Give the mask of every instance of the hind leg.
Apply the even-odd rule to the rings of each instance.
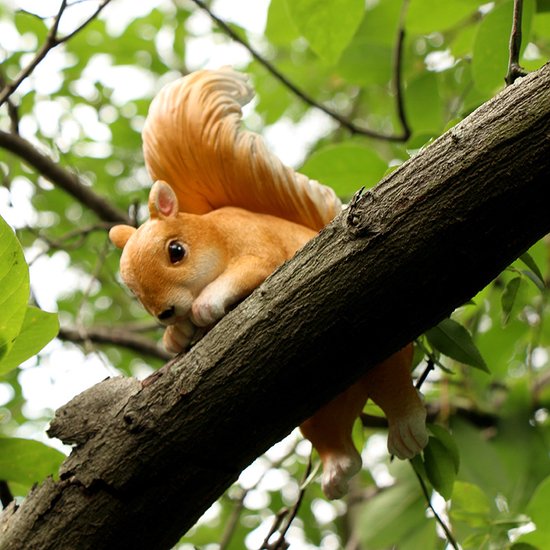
[[[324,406],[300,426],[302,433],[313,445],[320,455],[323,468],[322,481],[323,492],[330,499],[342,498],[347,492],[349,479],[361,469],[362,460],[352,441],[352,431],[354,422],[362,411],[367,398],[364,385],[356,383]]]
[[[426,445],[428,441],[428,435],[426,427],[426,411],[418,392],[413,385],[411,377],[411,370],[413,347],[409,345],[393,355],[369,371],[361,380],[368,390],[369,397],[382,409],[386,416],[389,424],[388,445],[389,453],[401,459],[410,459],[421,451]]]

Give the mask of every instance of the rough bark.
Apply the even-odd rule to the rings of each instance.
[[[441,320],[495,277],[501,270],[550,229],[550,65],[505,90],[389,176],[372,191],[366,193],[234,311],[227,316],[187,355],[179,358],[142,383],[132,380],[106,381],[81,395],[57,413],[51,433],[77,445],[61,469],[61,481],[48,480],[34,490],[19,509],[8,508],[0,521],[1,549],[170,548],[237,476],[246,465],[372,365]]]

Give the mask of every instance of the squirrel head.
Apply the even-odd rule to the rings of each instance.
[[[210,244],[220,238],[212,235],[216,229],[202,216],[179,212],[178,200],[172,188],[164,181],[157,181],[151,189],[148,204],[151,218],[137,229],[126,225],[117,225],[110,229],[109,237],[113,244],[123,250],[120,263],[120,271],[123,281],[138,298],[146,310],[166,325],[177,323],[188,317],[193,302],[203,288],[219,275],[220,252]]]

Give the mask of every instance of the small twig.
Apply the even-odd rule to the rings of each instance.
[[[410,134],[405,118],[401,97],[401,80],[399,77],[396,87],[399,91],[397,97],[399,118],[401,122],[405,121],[402,134],[386,134],[358,126],[343,116],[315,100],[291,81],[255,49],[251,46],[242,38],[224,21],[215,15],[203,0],[192,0],[197,6],[204,10],[215,23],[232,39],[247,49],[250,54],[280,82],[304,102],[310,106],[319,109],[352,133],[383,140],[395,142],[402,142],[407,140]],[[396,58],[399,69],[401,68],[402,37],[400,32],[398,36],[397,53]]]
[[[312,470],[312,455],[310,454],[307,466],[300,487],[300,495],[291,509],[284,508],[277,513],[273,524],[260,549],[261,550],[284,550],[290,546],[285,540],[286,534],[297,514],[301,505],[308,485],[306,482]],[[276,531],[279,531],[279,537],[272,543],[267,542]]]
[[[505,79],[506,85],[511,85],[519,77],[525,76],[527,74],[519,63],[522,35],[521,27],[522,23],[523,0],[514,0],[513,17],[512,27],[509,44],[509,58],[508,71]]]
[[[59,45],[69,40],[86,27],[89,23],[95,19],[104,8],[111,0],[103,0],[99,5],[93,14],[72,32],[62,37],[57,36],[60,21],[67,7],[67,0],[62,0],[60,7],[44,43],[29,64],[17,75],[13,81],[4,86],[0,92],[0,105],[7,101],[25,79],[28,78],[41,61],[45,58],[50,51]]]
[[[459,546],[451,532],[449,528],[434,508],[431,502],[431,499],[427,488],[425,483],[420,474],[419,474],[411,463],[411,466],[418,480],[425,498],[428,506],[434,515],[436,520],[443,530],[446,536],[448,543],[456,550],[460,550]]]
[[[113,222],[100,222],[88,226],[70,231],[55,239],[51,238],[42,231],[29,226],[22,229],[21,231],[28,231],[47,244],[49,249],[60,250],[72,250],[80,248],[85,242],[88,237],[94,232],[98,231],[105,232],[117,223]],[[29,264],[33,263],[39,257],[46,253],[45,251],[39,253],[36,257],[29,261]]]
[[[219,545],[219,550],[224,550],[230,546],[233,536],[238,525],[238,520],[244,508],[244,502],[248,494],[252,489],[257,488],[265,477],[267,473],[273,469],[279,468],[289,457],[295,454],[298,441],[296,441],[292,447],[281,457],[278,460],[271,462],[271,466],[262,473],[253,485],[245,489],[242,487],[238,498],[234,499],[234,507],[224,529]],[[268,540],[280,525],[280,521],[275,529],[273,527],[265,540]],[[286,507],[283,511],[287,512]]]

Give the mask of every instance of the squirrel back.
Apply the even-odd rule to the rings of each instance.
[[[226,206],[236,206],[255,212],[277,216],[305,226],[317,231],[330,222],[341,209],[341,204],[333,190],[284,165],[266,146],[260,135],[241,128],[242,107],[252,99],[253,93],[245,75],[227,67],[216,70],[200,70],[166,85],[157,95],[151,104],[142,134],[145,161],[152,181],[161,180],[168,182],[177,195],[181,211],[200,214]]]

